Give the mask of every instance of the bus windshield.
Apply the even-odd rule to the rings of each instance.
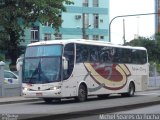
[[[27,48],[26,50],[25,57],[28,57],[26,58],[31,57],[40,57],[55,56],[61,56],[62,52],[62,45],[45,45],[43,46],[32,46]]]
[[[23,67],[23,83],[38,84],[42,84],[54,82],[60,81],[61,61],[62,50],[62,46],[60,45],[50,45],[48,46],[38,46],[28,47],[26,50],[26,52]]]

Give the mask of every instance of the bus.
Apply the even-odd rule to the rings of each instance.
[[[146,48],[142,47],[137,47],[117,45],[112,44],[108,42],[90,40],[76,39],[70,39],[66,40],[59,40],[43,41],[29,44],[26,49],[23,62],[22,73],[22,77],[23,97],[34,97],[41,98],[48,103],[53,101],[51,100],[60,100],[64,98],[74,98],[78,101],[82,102],[86,100],[88,96],[92,96],[95,95],[101,98],[106,97],[111,94],[120,94],[123,96],[134,96],[136,91],[143,91],[147,89],[147,85],[149,76],[149,68],[147,52]]]

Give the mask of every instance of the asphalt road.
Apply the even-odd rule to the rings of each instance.
[[[6,104],[0,105],[0,111],[1,117],[5,117],[7,115],[11,115],[11,117],[17,117],[18,119],[27,118],[31,118],[41,116],[51,116],[49,117],[44,117],[47,118],[52,118],[52,120],[58,119],[65,119],[75,117],[72,119],[79,117],[88,116],[103,113],[105,110],[105,113],[109,113],[131,109],[134,109],[139,107],[151,105],[156,104],[160,104],[160,90],[155,90],[157,91],[151,91],[141,92],[136,94],[135,97],[122,97],[119,95],[115,95],[111,96],[106,99],[99,99],[96,97],[88,98],[90,99],[85,102],[81,103],[78,103],[71,99],[69,100],[64,100],[61,102],[55,102],[51,104],[47,104],[42,101],[32,102],[19,103],[11,104]],[[40,120],[40,118],[37,118],[37,120]]]
[[[152,106],[146,107],[135,109],[129,110],[113,113],[104,113],[106,112],[97,115],[84,117],[76,118],[76,120],[123,120],[121,119],[126,120],[134,120],[132,119],[137,120],[144,120],[148,119],[149,120],[159,120],[160,118],[160,105],[154,105]],[[64,119],[67,120],[75,120],[75,118],[70,118],[72,119]]]

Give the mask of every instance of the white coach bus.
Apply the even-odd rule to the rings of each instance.
[[[23,63],[23,68],[22,73],[23,77],[23,95],[26,97],[36,97],[44,99],[45,102],[51,102],[55,99],[59,100],[63,98],[74,98],[79,101],[85,101],[88,96],[95,95],[99,97],[106,97],[110,94],[119,94],[127,96],[133,96],[136,91],[143,91],[147,89],[148,78],[149,74],[149,67],[147,54],[147,50],[142,47],[136,47],[115,45],[105,42],[86,40],[70,39],[72,40],[61,40],[45,41],[33,43],[28,45],[26,51]]]

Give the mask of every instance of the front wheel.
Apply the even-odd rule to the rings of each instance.
[[[80,102],[84,102],[87,98],[87,89],[84,85],[80,85],[79,87],[78,96],[76,97],[76,101]]]
[[[51,98],[43,98],[43,100],[47,103],[52,103],[53,101],[56,102],[60,102],[62,100],[58,98],[57,99]]]
[[[47,103],[52,103],[53,99],[54,98],[43,98],[43,100]]]

